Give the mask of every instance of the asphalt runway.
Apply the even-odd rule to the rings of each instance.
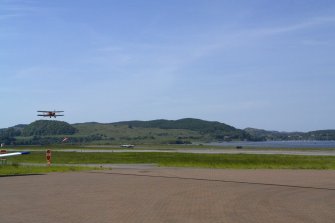
[[[53,173],[42,175],[0,177],[0,196],[1,200],[0,217],[0,223],[32,222],[37,223],[60,222],[65,223],[122,222],[156,222],[218,222],[237,223],[241,222],[256,223],[275,223],[280,222],[305,223],[314,222],[331,223],[335,222],[335,171],[311,170],[230,170],[183,168],[118,168],[106,171],[59,173]]]

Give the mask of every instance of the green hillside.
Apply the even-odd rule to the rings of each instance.
[[[70,138],[64,143],[73,144],[148,144],[189,144],[193,142],[203,142],[241,140],[249,139],[251,137],[246,132],[220,122],[213,122],[196,119],[186,118],[188,119],[172,120],[134,121],[120,122],[105,124],[93,122],[73,124],[71,125],[65,122],[57,121],[39,120],[27,125],[23,125],[2,130],[5,137],[6,135],[6,144],[10,143],[20,145],[50,144],[56,144],[63,143],[64,138]]]
[[[22,133],[23,136],[34,136],[39,135],[37,136],[56,135],[70,135],[74,134],[76,131],[76,129],[68,123],[61,121],[60,121],[38,120],[24,127]]]
[[[186,129],[190,130],[199,131],[205,133],[211,132],[217,130],[232,131],[236,131],[237,129],[231,126],[224,124],[225,123],[206,121],[198,119],[186,118],[185,119],[175,120],[166,120],[162,119],[150,121],[129,121],[112,123],[112,124],[119,125],[130,125],[136,127],[150,128],[171,129]]]
[[[118,123],[118,124],[113,123],[109,124],[91,123],[82,123],[73,125],[77,130],[78,128],[78,133],[73,136],[78,138],[78,139],[89,135],[98,137],[99,139],[94,141],[102,144],[109,143],[113,144],[134,143],[176,143],[189,143],[192,141],[198,141],[207,140],[206,137],[195,131],[184,129],[164,129],[148,127],[140,127],[123,124]]]
[[[206,136],[212,140],[218,141],[223,140],[238,140],[249,139],[250,136],[245,131],[237,129],[224,123],[209,121],[199,120],[201,119],[184,118],[186,119],[174,120],[164,120],[164,119],[149,121],[135,121],[117,122],[112,124],[119,125],[128,125],[129,127],[152,128],[165,129],[165,130],[169,129],[173,129],[188,130],[196,132],[202,135],[202,136]]]
[[[274,141],[287,140],[335,140],[335,130],[322,130],[306,132],[288,132],[270,131],[259,129],[251,128],[247,128],[245,129],[244,129],[251,137],[253,139],[256,141],[261,141],[270,140]]]
[[[27,145],[64,144],[99,144],[103,145],[136,144],[183,144],[226,141],[237,141],[246,140],[253,141],[276,140],[335,140],[335,130],[322,130],[309,132],[305,133],[301,132],[288,132],[268,131],[260,129],[248,128],[244,130],[237,129],[224,123],[188,118],[177,120],[166,120],[162,119],[149,121],[127,121],[104,124],[95,122],[71,124],[60,121],[40,120],[27,125],[18,125],[4,129],[0,129],[0,142],[6,144]]]
[[[335,130],[319,130],[315,131],[311,131],[304,134],[304,137],[307,138],[315,140],[335,140]]]
[[[77,136],[82,136],[91,134],[99,136],[101,141],[110,141],[124,143],[122,142],[141,143],[167,143],[182,144],[194,142],[203,142],[227,140],[239,140],[248,139],[249,135],[243,131],[222,123],[205,121],[204,120],[187,118],[188,119],[172,120],[164,120],[164,119],[149,121],[130,121],[118,122],[107,124],[93,123],[95,122],[76,124],[72,125],[78,130]]]

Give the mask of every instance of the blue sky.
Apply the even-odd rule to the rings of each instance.
[[[105,123],[128,120],[178,119],[188,117],[221,122],[240,128],[252,127],[280,131],[305,131],[335,128],[335,1],[317,0],[283,0],[279,1],[261,0],[246,1],[218,0],[77,0],[0,0],[0,98],[1,104],[0,129],[19,124],[27,124],[38,119],[36,110],[65,110],[65,117],[58,119],[72,123],[94,121]]]

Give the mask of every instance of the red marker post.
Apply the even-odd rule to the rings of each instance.
[[[52,165],[51,164],[51,151],[49,148],[46,152],[46,157],[48,166]]]
[[[1,163],[2,165],[7,163],[5,162],[7,161],[6,158],[1,158]],[[6,150],[2,149],[1,148],[0,154],[5,154],[8,152]]]

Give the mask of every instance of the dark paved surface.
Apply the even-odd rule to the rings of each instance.
[[[335,171],[287,170],[225,170],[174,168],[153,168],[140,169],[117,169],[101,172],[59,173],[40,175],[5,177],[0,177],[0,197],[1,201],[0,218],[0,223],[32,222],[36,223],[57,222],[85,223],[90,222],[191,222],[222,222],[233,223],[246,222],[250,223],[257,222],[271,223],[284,222],[305,223],[314,222],[331,223],[335,222]]]

